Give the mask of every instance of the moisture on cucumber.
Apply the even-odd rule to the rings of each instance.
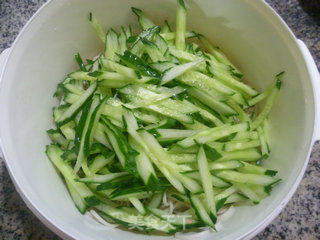
[[[272,127],[270,114],[279,94],[284,71],[276,75],[265,91],[260,92],[246,82],[245,76],[228,58],[226,54],[206,37],[187,28],[187,17],[188,7],[183,0],[177,0],[176,21],[174,30],[165,19],[163,25],[157,26],[144,10],[131,7],[132,12],[137,18],[140,28],[132,31],[131,26],[123,26],[119,28],[103,29],[93,12],[89,14],[89,22],[105,46],[104,51],[93,59],[84,59],[76,52],[75,61],[79,66],[60,83],[54,95],[59,101],[59,105],[53,108],[53,118],[55,127],[47,131],[52,143],[46,147],[46,154],[63,179],[74,203],[81,213],[92,212],[103,221],[120,226],[124,229],[149,233],[153,231],[168,234],[187,231],[202,231],[204,227],[216,230],[215,225],[224,211],[232,205],[259,203],[270,194],[272,188],[280,181],[275,170],[262,166],[272,154]]]

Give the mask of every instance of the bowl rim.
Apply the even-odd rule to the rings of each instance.
[[[292,197],[300,183],[305,172],[308,164],[312,147],[315,141],[315,126],[316,122],[315,105],[316,99],[314,86],[311,80],[311,75],[306,62],[300,49],[297,42],[297,39],[294,34],[283,19],[280,16],[265,0],[256,0],[245,4],[254,5],[258,8],[268,17],[279,24],[278,26],[285,34],[286,39],[290,41],[296,52],[300,54],[299,58],[303,59],[303,66],[308,74],[308,79],[311,84],[313,93],[313,119],[312,134],[308,142],[309,149],[308,149],[305,161],[294,183],[281,202],[274,210],[269,213],[267,217],[248,232],[245,233],[237,239],[251,239],[265,228],[270,222],[276,218]],[[17,191],[27,206],[38,219],[47,227],[61,238],[76,239],[80,237],[68,232],[62,227],[55,223],[50,217],[37,207],[37,204],[33,202],[33,200],[29,198],[23,187],[23,183],[19,179],[14,173],[14,169],[10,165],[3,142],[0,135],[0,149],[2,150],[6,167]],[[7,63],[10,58],[12,50],[26,30],[32,23],[34,19],[38,17],[41,12],[51,4],[58,0],[49,0],[41,6],[32,16],[23,27],[14,41],[4,62],[3,70],[0,75],[0,91],[3,86],[3,80]]]

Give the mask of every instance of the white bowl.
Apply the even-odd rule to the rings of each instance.
[[[95,56],[103,47],[87,19],[89,10],[94,12],[105,27],[117,27],[137,22],[130,10],[131,6],[143,9],[159,24],[165,19],[174,22],[176,4],[174,0],[116,0],[52,0],[43,6],[28,23],[15,41],[7,58],[2,76],[0,95],[0,128],[1,144],[8,169],[17,189],[28,206],[47,226],[63,238],[70,239],[123,239],[146,239],[145,235],[101,226],[89,217],[81,215],[74,206],[70,197],[61,179],[44,154],[45,146],[49,141],[45,131],[52,126],[51,110],[54,105],[52,95],[58,83],[64,78],[65,74],[76,68],[73,57],[78,51],[85,57]],[[306,168],[311,148],[315,140],[320,138],[318,103],[319,98],[314,89],[319,90],[319,75],[311,55],[303,43],[297,40],[279,16],[262,0],[200,0],[194,1],[186,0],[188,7],[188,28],[207,35],[213,42],[220,46],[244,73],[246,81],[260,90],[264,89],[276,74],[283,70],[286,71],[280,96],[271,115],[272,131],[272,155],[265,165],[278,170],[283,182],[275,188],[270,196],[254,207],[237,207],[234,216],[224,224],[224,229],[213,235],[217,240],[250,238],[264,228],[281,210],[289,200],[297,187]],[[163,239],[166,237],[152,236],[147,239]]]

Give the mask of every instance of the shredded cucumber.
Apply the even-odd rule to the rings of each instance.
[[[89,22],[105,46],[104,51],[94,58],[83,61],[79,53],[74,56],[78,67],[59,84],[54,96],[58,98],[60,104],[52,109],[55,126],[47,132],[53,144],[47,146],[46,154],[61,175],[75,205],[83,215],[88,209],[103,221],[117,224],[125,228],[148,232],[156,230],[168,234],[183,231],[199,231],[199,227],[209,227],[214,230],[216,221],[223,210],[232,204],[257,204],[270,194],[272,187],[280,181],[275,170],[264,167],[262,159],[267,159],[270,155],[272,143],[271,127],[269,116],[279,94],[283,72],[275,76],[275,81],[261,94],[252,86],[244,82],[243,73],[234,65],[220,48],[215,46],[203,35],[187,30],[187,6],[183,0],[177,0],[176,22],[174,30],[166,20],[163,26],[159,26],[143,10],[132,7],[132,12],[137,16],[141,31],[132,31],[130,26],[117,29],[104,29],[94,14],[89,13]]]

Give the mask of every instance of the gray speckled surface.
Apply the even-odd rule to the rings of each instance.
[[[304,177],[298,189],[289,203],[279,216],[263,231],[254,239],[303,239],[305,240],[320,239],[320,186],[320,144],[319,142],[314,145],[308,167]],[[60,239],[44,226],[31,212],[26,206],[14,188],[2,159],[0,159],[0,239],[6,240],[17,239]],[[268,0],[271,6],[278,12],[293,31],[297,37],[303,40],[307,45],[311,51],[313,56],[316,60],[318,68],[320,68],[320,32],[319,20],[320,12],[314,14],[318,19],[312,18],[305,12],[297,0]],[[17,35],[25,23],[32,15],[46,0],[0,0],[0,52],[11,45]],[[308,0],[316,4],[320,4],[318,0]],[[312,10],[316,9],[313,5]]]

